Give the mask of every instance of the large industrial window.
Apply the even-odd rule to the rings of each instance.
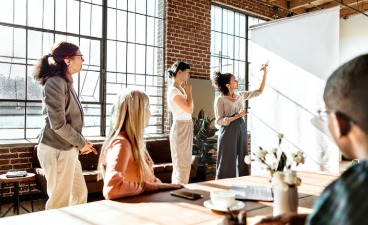
[[[84,56],[85,62],[81,72],[73,76],[74,86],[77,91],[82,102],[85,115],[85,127],[82,133],[86,136],[104,136],[108,125],[111,105],[115,100],[116,94],[126,87],[134,87],[142,89],[150,95],[152,116],[148,133],[163,133],[163,75],[164,45],[163,41],[164,21],[164,0],[137,0],[133,1],[123,0],[8,0],[0,2],[0,32],[2,36],[0,44],[0,139],[25,139],[36,138],[43,123],[41,108],[42,87],[34,81],[32,76],[33,66],[42,55],[48,54],[53,43],[63,40],[71,41],[79,45]]]
[[[248,26],[262,22],[262,20],[248,16],[244,14],[213,5],[211,9],[211,74],[215,71],[220,71],[223,73],[231,73],[235,75],[239,81],[239,91],[246,90],[247,88],[247,74],[251,65],[248,59],[248,43],[249,39]]]
[[[164,129],[163,125],[164,121],[163,97],[164,89],[164,70],[163,66],[164,54],[164,38],[163,34],[164,28],[164,0],[137,0],[133,1],[127,0],[123,1],[119,0],[108,0],[107,19],[108,23],[107,30],[107,59],[106,100],[108,105],[107,110],[107,120],[108,122],[112,104],[114,102],[116,93],[125,87],[134,87],[145,91],[150,96],[151,112],[150,124],[145,133],[163,133]]]

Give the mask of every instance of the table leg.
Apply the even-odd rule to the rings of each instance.
[[[29,186],[29,192],[31,200],[31,204],[32,212],[34,212],[33,199],[33,197],[31,191],[31,182],[28,182]]]
[[[3,187],[4,183],[2,181],[1,186],[1,191],[0,204],[0,216],[1,214],[1,209],[3,194]]]
[[[19,182],[14,182],[14,214],[16,210],[16,214],[19,215]]]
[[[9,206],[9,210],[8,208],[2,216],[0,213],[0,217],[5,217],[8,212],[13,208],[14,208],[14,203],[10,208]],[[2,183],[1,186],[1,199],[3,194],[4,183]]]
[[[29,192],[31,200],[31,204],[32,212],[34,212],[33,200],[31,192],[31,187],[30,183],[32,182],[28,182],[29,190]],[[19,203],[18,207],[20,207],[24,209],[25,211],[29,213],[30,211]]]
[[[8,209],[7,209],[3,215],[0,213],[0,217],[5,217],[10,210],[13,209],[13,213],[17,215],[19,215],[19,209],[20,207],[24,209],[25,211],[29,213],[30,211],[20,204],[19,199],[19,186],[20,188],[19,182],[14,182],[13,185],[14,189],[13,202],[12,206]],[[4,182],[2,182],[1,184],[1,188],[0,205],[0,212],[1,212],[1,205],[3,200],[3,196]],[[29,181],[29,193],[31,198],[31,202],[32,212],[34,212],[33,199],[31,192],[31,186]]]

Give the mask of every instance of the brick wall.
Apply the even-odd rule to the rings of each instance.
[[[165,64],[167,69],[176,61],[186,61],[191,67],[190,76],[197,78],[208,79],[210,72],[210,37],[211,1],[205,0],[168,0],[166,6],[166,48],[166,53]],[[170,114],[167,110],[167,107],[164,107],[166,111],[165,114],[165,133],[168,134],[170,127]]]
[[[165,41],[166,45],[165,60],[165,68],[169,68],[175,61],[184,61],[190,64],[191,68],[190,76],[194,78],[210,79],[210,54],[211,32],[211,5],[213,4],[239,11],[268,18],[279,18],[287,16],[287,12],[281,9],[276,12],[269,4],[256,0],[219,0],[215,1],[207,0],[167,0],[166,9],[166,34]],[[167,109],[167,103],[165,102],[164,112],[165,120],[164,133],[168,134],[170,127],[170,114]]]
[[[210,72],[210,37],[211,1],[205,0],[189,0],[185,1],[181,0],[167,0],[166,33],[166,67],[168,67],[176,61],[185,61],[191,65],[191,76],[198,78],[206,78]]]
[[[191,77],[205,79],[209,79],[210,75],[210,53],[211,31],[211,7],[212,3],[218,5],[240,11],[239,10],[268,18],[275,18],[275,10],[269,5],[257,0],[221,0],[217,1],[203,0],[168,0],[166,7],[166,35],[165,39],[166,45],[166,55],[165,62],[166,68],[170,67],[175,61],[185,61],[191,65]],[[277,13],[277,18],[285,17],[288,12],[279,9]]]
[[[215,4],[232,9],[246,12],[270,18],[275,18],[275,12],[269,4],[254,0],[220,0],[216,1],[206,0],[167,0],[166,7],[166,20],[165,41],[166,47],[164,69],[168,68],[176,61],[185,61],[189,63],[191,67],[191,76],[195,78],[205,79],[209,79],[210,75],[210,61],[211,5]],[[4,173],[9,170],[13,169],[20,170],[25,170],[31,173],[31,167],[33,147],[26,147],[22,148],[8,148],[0,149],[0,173]],[[165,133],[168,134],[169,130],[169,120],[170,120],[165,101]],[[277,13],[277,18],[285,17],[287,12],[283,11],[280,8]],[[11,185],[5,185],[5,196],[13,191]],[[27,184],[21,184],[21,193],[28,190]],[[34,189],[34,183],[31,188]]]
[[[166,45],[166,55],[165,62],[166,68],[170,67],[175,61],[185,61],[191,65],[191,77],[205,79],[209,79],[210,75],[210,53],[211,31],[211,9],[212,1],[208,0],[168,0],[166,7],[166,35],[165,39]],[[275,11],[270,5],[256,0],[221,0],[212,2],[215,4],[234,9],[241,10],[257,15],[269,18],[275,18]],[[288,12],[279,9],[277,13],[277,17],[285,17]]]
[[[6,148],[0,149],[0,174],[3,174],[10,170],[24,170],[28,172],[32,172],[32,163],[33,147],[24,147],[22,148]],[[13,183],[4,183],[4,190],[3,194],[5,198],[13,194]],[[28,188],[28,182],[20,182],[20,194],[24,193],[28,193],[29,189]],[[35,182],[31,182],[31,191],[38,191],[35,187]]]

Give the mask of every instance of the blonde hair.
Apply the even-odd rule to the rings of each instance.
[[[145,181],[148,177],[145,172],[149,170],[148,162],[153,163],[152,160],[148,153],[144,143],[144,130],[146,122],[146,108],[149,107],[149,98],[143,91],[135,89],[125,89],[120,94],[117,101],[113,107],[112,110],[110,129],[109,133],[103,145],[99,160],[100,169],[103,175],[104,171],[102,164],[104,157],[105,159],[106,152],[114,139],[118,136],[121,131],[126,131],[127,136],[132,148],[134,159],[138,165],[139,173],[139,179],[141,182]]]

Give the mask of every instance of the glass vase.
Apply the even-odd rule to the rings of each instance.
[[[298,194],[297,187],[295,186],[290,187],[286,190],[278,186],[275,186],[273,190],[274,194],[273,213],[274,217],[275,216],[288,212],[297,212],[298,204]]]

